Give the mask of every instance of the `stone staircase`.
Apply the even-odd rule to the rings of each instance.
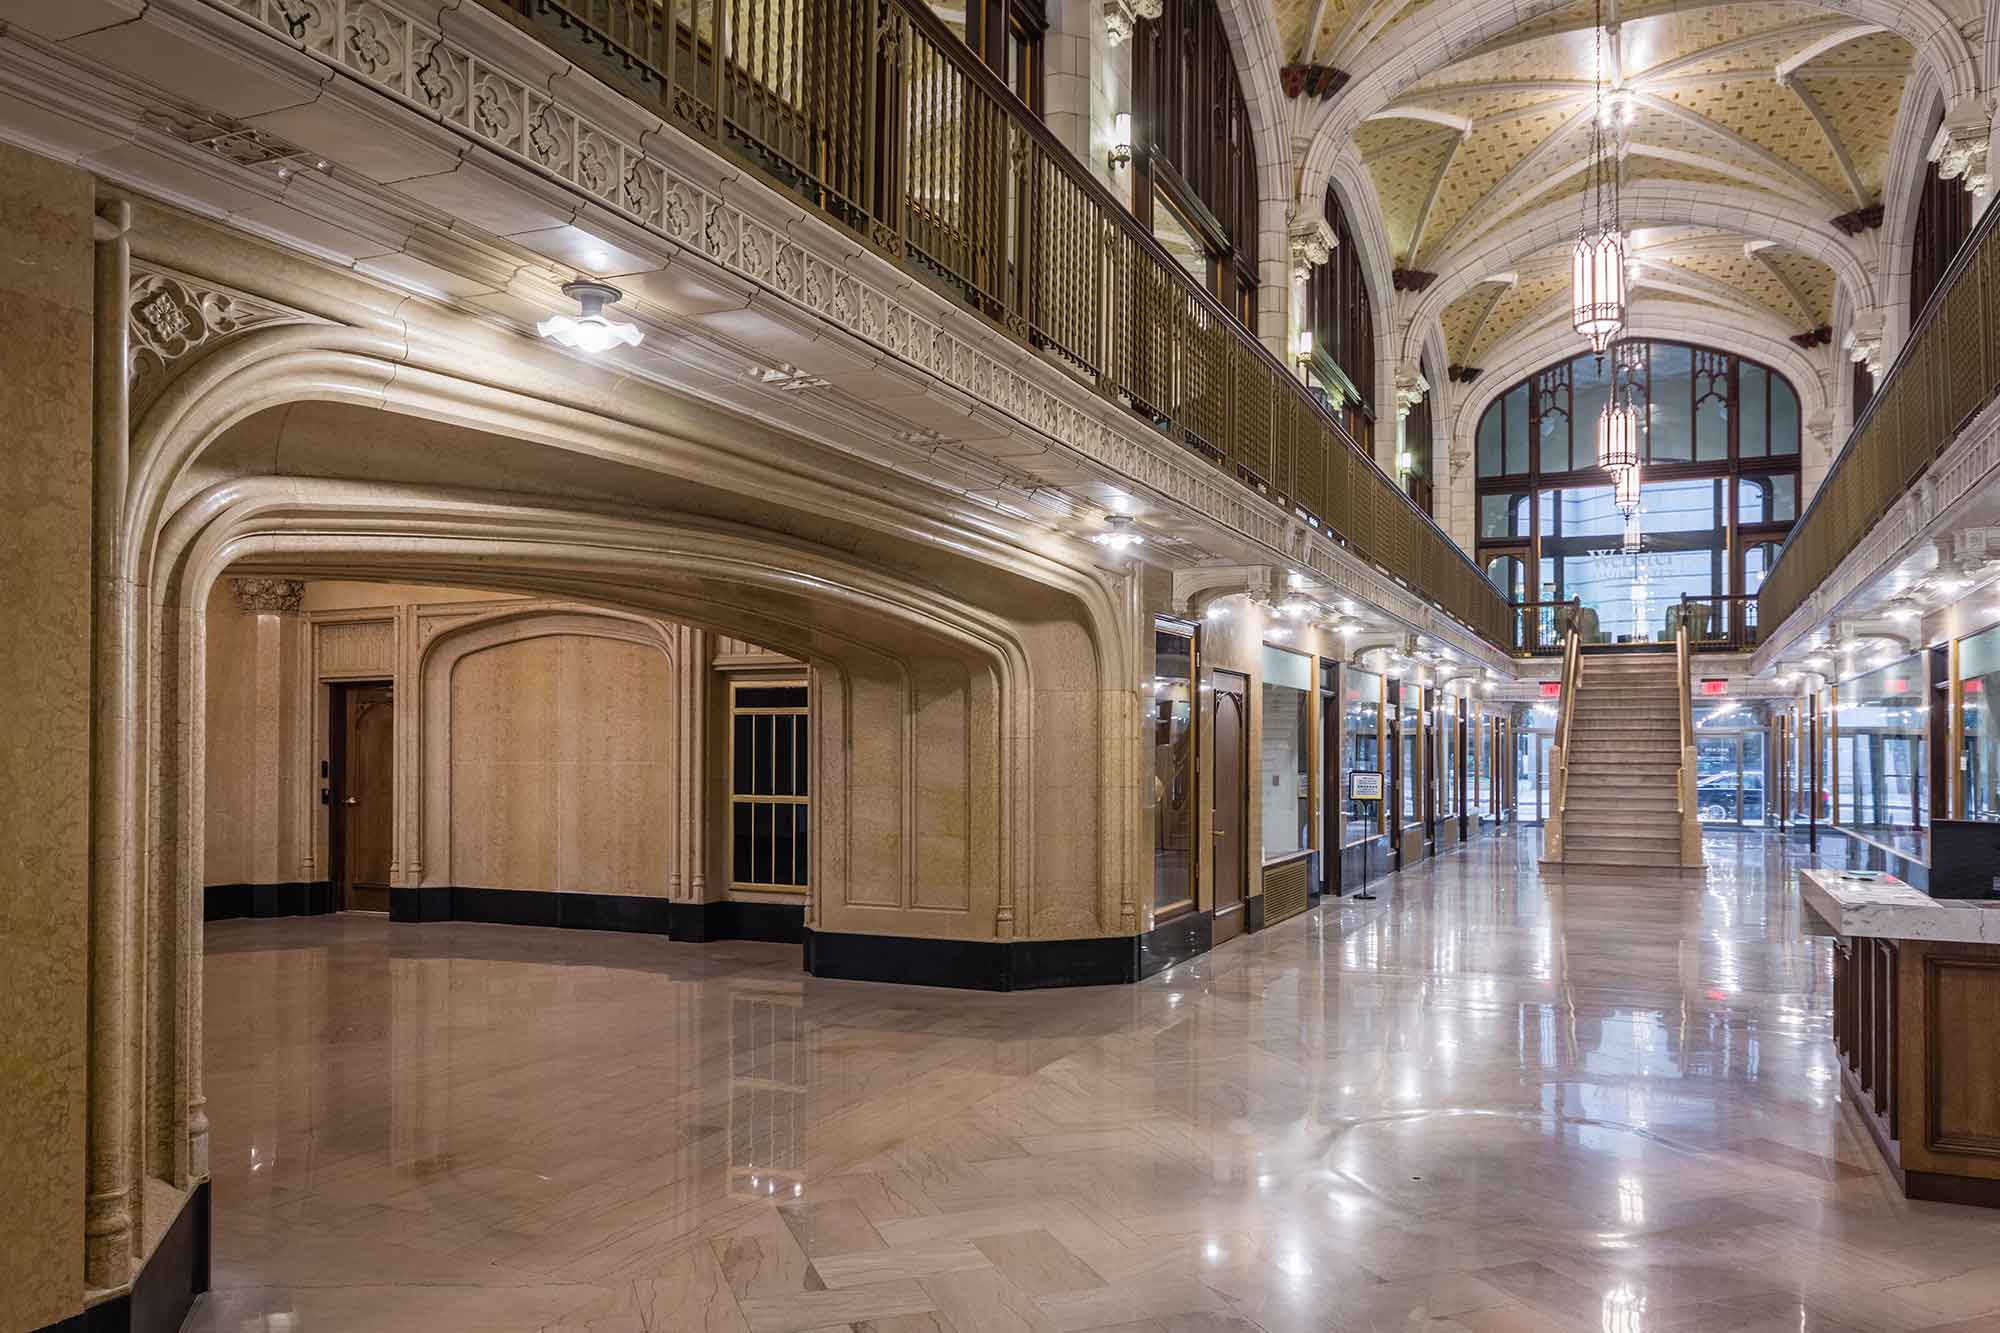
[[[1673,652],[1585,653],[1570,722],[1568,780],[1562,834],[1561,864],[1582,867],[1681,867],[1683,823],[1676,798],[1681,753],[1679,668]]]

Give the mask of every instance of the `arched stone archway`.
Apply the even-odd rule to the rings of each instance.
[[[143,1179],[182,1186],[205,1175],[208,1128],[201,1078],[200,934],[204,605],[224,571],[456,584],[586,603],[615,616],[671,619],[741,636],[810,662],[823,695],[815,752],[844,769],[816,803],[813,836],[822,839],[812,924],[829,938],[950,939],[1005,949],[1014,941],[1130,938],[1148,922],[1137,893],[1136,735],[1140,605],[1133,577],[1059,541],[1033,540],[939,500],[921,483],[831,455],[804,462],[772,433],[439,310],[370,308],[360,293],[289,284],[256,255],[244,267],[270,276],[270,317],[242,332],[224,332],[149,372],[127,459],[104,505],[110,575],[99,586],[102,707],[132,725],[108,728],[95,880],[96,910],[147,924],[92,981],[94,1003],[121,1016],[112,1039],[92,1046],[95,1159],[89,1236],[94,1273],[128,1266],[145,1231]],[[171,255],[180,268],[244,255]]]

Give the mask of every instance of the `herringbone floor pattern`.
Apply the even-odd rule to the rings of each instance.
[[[803,979],[795,949],[473,925],[409,926],[356,917],[219,923],[208,930],[208,1088],[215,1128],[216,1286],[189,1323],[194,1330],[472,1330],[1012,1333],[1019,1331],[1726,1329],[2000,1328],[2000,1215],[1900,1199],[1842,1105],[1828,1034],[1828,944],[1804,937],[1780,850],[1755,836],[1715,835],[1705,881],[1680,888],[1544,884],[1530,833],[1484,840],[1386,884],[1377,903],[1328,905],[1134,988],[998,996]]]

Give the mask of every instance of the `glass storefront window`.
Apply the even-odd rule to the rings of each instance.
[[[1375,673],[1350,668],[1345,671],[1342,723],[1343,749],[1342,772],[1367,771],[1383,772],[1386,781],[1382,743],[1383,713],[1383,678]],[[1378,833],[1382,801],[1346,802],[1342,846],[1352,845]]]
[[[1310,656],[1267,646],[1263,652],[1261,769],[1262,775],[1262,849],[1266,860],[1305,850],[1310,846],[1311,749],[1309,693],[1312,685],[1312,660]]]
[[[1926,855],[1929,819],[1927,678],[1921,653],[1844,682],[1837,686],[1835,728],[1835,824],[1894,851],[1921,858]]]
[[[1163,629],[1156,631],[1155,668],[1152,702],[1152,795],[1156,828],[1155,909],[1169,908],[1192,900],[1196,777],[1193,759],[1192,701],[1193,697],[1192,637]]]
[[[1439,760],[1436,770],[1438,774],[1437,813],[1441,819],[1458,815],[1457,789],[1458,785],[1458,734],[1457,699],[1445,694],[1436,707],[1436,732]]]
[[[1996,748],[1996,730],[1990,702],[2000,688],[2000,626],[1959,641],[1962,748],[1959,761],[1964,783],[1962,819],[2000,822],[2000,748]]]
[[[1419,795],[1421,788],[1420,764],[1422,719],[1421,706],[1422,688],[1404,681],[1399,691],[1399,736],[1398,741],[1400,772],[1400,817],[1404,826],[1421,819],[1422,809]]]

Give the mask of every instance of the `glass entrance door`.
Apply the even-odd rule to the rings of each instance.
[[[1550,782],[1553,734],[1545,731],[1529,730],[1517,733],[1515,774],[1516,792],[1516,818],[1522,822],[1543,823],[1548,816],[1551,801]]]
[[[1701,822],[1710,824],[1761,825],[1766,821],[1766,773],[1767,735],[1761,730],[1699,734],[1697,740],[1696,802]]]

